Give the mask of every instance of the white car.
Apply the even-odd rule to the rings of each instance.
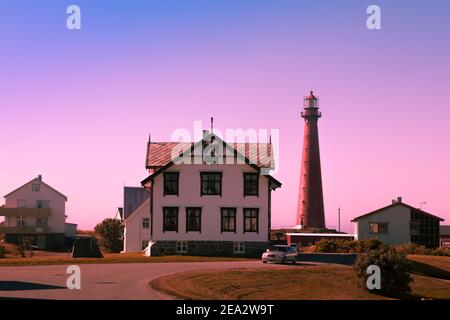
[[[265,263],[269,262],[280,263],[284,264],[288,262],[295,264],[298,258],[297,248],[293,246],[285,245],[275,245],[262,254],[262,262]]]

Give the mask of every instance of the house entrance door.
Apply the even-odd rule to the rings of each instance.
[[[45,249],[47,245],[47,236],[43,235],[38,235],[37,238],[37,246],[41,249]]]

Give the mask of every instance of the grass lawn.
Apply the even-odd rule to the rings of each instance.
[[[32,257],[23,258],[21,257],[6,258],[0,259],[0,266],[19,266],[42,265],[53,265],[76,264],[95,264],[118,263],[157,263],[180,262],[196,262],[227,261],[250,260],[244,258],[222,257],[210,257],[188,256],[172,256],[146,257],[137,253],[111,254],[104,254],[104,258],[79,258],[73,259],[66,253],[53,253],[50,255],[46,255],[42,252],[39,252],[39,254]]]
[[[450,257],[440,256],[418,255],[409,255],[408,258],[412,263],[412,276],[414,280],[411,286],[412,290],[418,296],[426,298],[445,299],[450,300]]]
[[[215,272],[190,272],[165,276],[152,282],[153,287],[168,294],[187,299],[224,299],[241,300],[264,299],[309,299],[320,300],[324,299],[349,300],[375,300],[388,298],[367,292],[357,287],[357,278],[352,268],[348,266],[338,265],[320,265],[318,266],[303,266],[295,268],[280,269],[238,270]],[[422,256],[407,256],[413,263],[413,269],[412,276],[414,281],[411,285],[413,295],[417,298],[450,299],[450,280],[446,279],[450,270],[450,257]]]
[[[286,269],[274,269],[236,270],[217,272],[190,272],[166,276],[153,281],[152,286],[158,290],[186,299],[207,299],[220,300],[224,299],[239,300],[268,299],[277,300],[281,299],[286,300],[311,299],[317,300],[332,299],[346,300],[361,299],[365,300],[382,299],[387,298],[368,293],[357,287],[357,278],[351,267],[339,265],[321,265],[319,266],[302,266]]]

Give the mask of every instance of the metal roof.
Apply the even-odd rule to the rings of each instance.
[[[307,236],[314,237],[312,236],[318,237],[316,236],[331,237],[329,236],[336,237],[354,237],[354,235],[350,234],[329,233],[328,233],[286,233],[286,235],[293,236]]]
[[[172,161],[172,151],[176,152],[176,156],[187,151],[194,146],[194,142],[149,142],[147,149],[146,167],[148,168],[163,167]],[[274,166],[274,162],[272,148],[272,143],[226,143],[232,148],[242,154],[246,158],[250,160],[259,167],[267,168],[271,168]],[[225,150],[223,155],[226,155]]]
[[[124,198],[123,215],[123,219],[125,219],[129,217],[144,201],[150,197],[149,193],[145,188],[141,187],[124,187]]]

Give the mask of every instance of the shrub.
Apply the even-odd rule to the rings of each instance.
[[[385,247],[383,243],[377,239],[363,240],[339,240],[325,239],[321,239],[316,243],[315,250],[316,252],[331,253],[361,253],[379,249]]]
[[[450,258],[450,248],[440,248],[432,250],[430,254],[432,255],[439,256],[449,256]]]
[[[0,258],[5,258],[6,254],[6,250],[5,247],[1,246],[0,247]]]
[[[398,245],[394,246],[395,250],[400,253],[407,254],[429,255],[444,256],[450,256],[450,249],[446,248],[429,249],[424,246],[419,245],[414,243],[408,243],[406,244]]]
[[[371,265],[375,265],[380,267],[381,275],[381,289],[369,290],[372,292],[391,297],[404,299],[410,297],[411,291],[410,284],[412,279],[409,273],[410,267],[410,262],[406,259],[406,255],[402,253],[398,253],[395,249],[384,247],[379,249],[360,254],[357,258],[353,266],[359,280],[359,286],[368,291],[367,284],[367,280],[370,274],[367,274],[367,268]]]
[[[110,252],[121,252],[123,245],[123,227],[120,221],[116,219],[107,218],[100,223],[95,226],[95,231],[98,236],[99,234],[99,241],[100,245]]]
[[[425,247],[414,243],[408,243],[400,245],[395,245],[394,248],[398,253],[407,254],[415,254],[426,255],[430,253],[432,251]]]
[[[33,256],[33,252],[31,248],[31,240],[28,238],[24,238],[22,242],[18,247],[18,250],[22,258],[23,257],[31,257]]]

